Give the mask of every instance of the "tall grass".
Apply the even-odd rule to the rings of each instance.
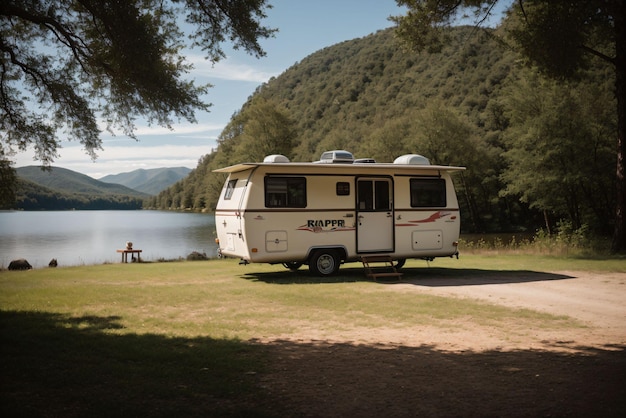
[[[532,234],[525,233],[517,234],[482,234],[469,235],[460,239],[459,245],[464,251],[472,253],[506,253],[530,255],[543,255],[563,257],[604,258],[610,256],[620,257],[610,254],[611,238],[595,236],[591,234],[586,226],[576,229],[566,222],[559,222],[553,234],[541,229]]]

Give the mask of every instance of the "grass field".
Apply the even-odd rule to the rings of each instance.
[[[21,272],[0,271],[0,354],[1,374],[0,413],[4,416],[266,416],[282,415],[266,399],[258,378],[267,368],[265,347],[259,341],[305,333],[308,326],[321,332],[349,327],[375,328],[425,324],[453,327],[458,319],[465,318],[494,327],[505,327],[510,320],[554,328],[580,326],[575,321],[530,310],[514,309],[468,300],[454,299],[422,294],[405,294],[387,291],[390,284],[376,283],[366,279],[359,264],[344,265],[338,276],[322,279],[309,275],[308,271],[289,272],[281,266],[257,265],[239,266],[235,260],[212,260],[200,262],[117,264],[34,270]],[[433,262],[409,261],[405,267],[405,277],[415,279],[435,273],[439,275],[483,275],[495,271],[547,271],[580,270],[626,272],[626,263],[621,259],[592,260],[488,254],[470,255],[459,260],[439,259]]]

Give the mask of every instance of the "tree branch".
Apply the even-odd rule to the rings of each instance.
[[[48,87],[49,87],[46,76],[31,66],[26,63],[19,60],[14,50],[8,45],[4,41],[4,39],[0,39],[0,50],[8,54],[10,58],[10,62],[20,68],[25,74],[30,76],[34,83],[38,86],[42,83]]]
[[[616,59],[612,57],[606,55],[592,48],[585,45],[581,45],[580,48],[589,53],[597,57],[614,65],[616,65]]]
[[[17,17],[23,20],[29,21],[38,25],[44,26],[50,30],[60,42],[69,47],[72,51],[76,59],[81,60],[81,57],[90,57],[85,51],[88,48],[81,42],[81,38],[69,30],[58,21],[50,17],[35,14],[30,12],[25,9],[6,4],[1,6],[0,7],[0,14],[10,17],[11,16]]]
[[[491,3],[484,16],[481,20],[476,23],[477,28],[478,27],[482,25],[489,17],[491,14],[491,12],[495,6],[497,4],[498,0],[496,0]]]

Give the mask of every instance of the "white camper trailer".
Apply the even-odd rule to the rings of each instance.
[[[461,167],[431,165],[425,157],[413,154],[399,157],[392,163],[377,163],[370,159],[354,160],[351,153],[344,151],[331,151],[323,154],[321,160],[313,163],[295,163],[280,155],[267,156],[262,163],[242,163],[214,171],[229,174],[216,207],[215,219],[220,253],[226,256],[241,258],[242,263],[281,263],[293,270],[306,263],[314,274],[324,276],[336,273],[341,263],[358,261],[367,256],[385,255],[401,266],[407,258],[429,259],[458,255],[458,243],[460,228],[459,208],[450,173],[465,169]]]

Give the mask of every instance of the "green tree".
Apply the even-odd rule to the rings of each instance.
[[[606,169],[614,160],[613,144],[615,121],[612,114],[605,114],[609,107],[604,104],[613,101],[607,88],[603,91],[599,82],[589,86],[584,83],[560,82],[539,77],[536,73],[530,71],[511,90],[508,101],[510,112],[511,126],[506,135],[508,150],[503,154],[509,163],[502,176],[507,186],[502,194],[518,196],[532,208],[567,219],[569,224],[578,229],[585,225],[593,227],[606,233],[614,202],[612,194],[608,195],[614,176]]]
[[[290,156],[292,152],[293,144],[296,134],[294,123],[290,118],[286,110],[282,109],[273,101],[258,97],[247,104],[238,116],[242,125],[242,128],[238,142],[233,151],[240,161],[261,161],[266,156],[272,154],[282,154]]]
[[[617,135],[616,198],[612,250],[616,252],[626,250],[626,183],[624,163],[626,148],[626,8],[624,0],[589,0],[577,2],[562,0],[517,0],[511,8],[509,17],[505,23],[506,39],[532,63],[538,65],[545,74],[559,78],[570,78],[579,75],[578,70],[588,64],[591,57],[598,58],[612,67],[615,73],[615,92],[617,99]],[[396,0],[398,4],[408,8],[406,15],[392,18],[397,24],[397,33],[409,45],[419,51],[426,49],[439,49],[445,40],[443,28],[450,25],[453,21],[467,10],[473,11],[479,26],[490,15],[498,0]]]
[[[193,68],[183,57],[185,47],[199,47],[210,61],[215,62],[226,56],[221,45],[226,41],[258,57],[265,54],[257,40],[273,36],[274,30],[261,25],[266,8],[272,7],[264,0],[4,0],[0,4],[0,159],[5,159],[17,151],[33,146],[38,159],[47,167],[56,158],[60,131],[69,139],[79,141],[93,159],[101,146],[99,119],[104,120],[108,131],[117,127],[132,138],[137,118],[143,118],[149,123],[169,127],[176,120],[184,119],[195,123],[195,111],[208,111],[209,105],[200,98],[210,86],[198,86],[184,77]],[[183,32],[182,20],[191,28],[189,33]]]
[[[11,165],[11,162],[5,159],[0,158],[0,209],[10,207],[15,201],[16,196],[17,178],[15,171]]]
[[[410,137],[413,133],[415,128],[413,113],[401,117],[395,118],[388,121],[371,133],[361,147],[362,157],[374,158],[376,161],[385,162],[390,162],[402,154],[414,153],[413,148],[408,148],[412,144],[405,144],[401,139]]]
[[[475,231],[485,231],[484,220],[480,217],[490,213],[490,200],[483,195],[495,194],[493,189],[484,194],[485,180],[494,174],[489,172],[494,162],[485,146],[478,142],[476,128],[465,119],[439,101],[432,101],[423,109],[416,112],[414,117],[415,121],[411,134],[407,136],[404,142],[404,149],[416,149],[428,156],[433,164],[468,166],[468,173],[462,172],[455,176],[455,181],[460,183],[459,194],[469,218],[471,229]]]

